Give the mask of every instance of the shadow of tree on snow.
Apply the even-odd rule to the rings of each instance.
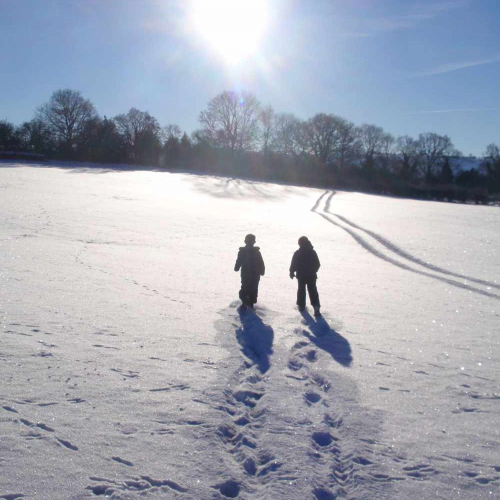
[[[286,197],[291,195],[300,196],[304,196],[304,192],[294,186],[290,186],[276,182],[272,182],[264,180],[258,180],[242,179],[235,177],[222,177],[215,174],[211,175],[199,175],[192,178],[193,186],[199,191],[217,198],[248,199],[264,199],[270,201],[279,201]]]

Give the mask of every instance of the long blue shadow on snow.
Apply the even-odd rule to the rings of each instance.
[[[304,335],[314,344],[319,348],[330,354],[333,359],[344,366],[349,367],[353,360],[350,344],[345,338],[329,326],[326,320],[322,317],[315,319],[305,310],[301,314],[310,331],[303,330]]]
[[[261,373],[266,373],[270,367],[270,358],[273,352],[272,345],[273,347],[274,331],[270,326],[265,324],[262,320],[254,311],[250,310],[242,311],[240,309],[239,314],[241,322],[241,326],[236,329],[236,337],[241,346],[244,355],[256,364]]]

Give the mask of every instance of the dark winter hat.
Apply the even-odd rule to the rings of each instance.
[[[245,237],[244,242],[247,244],[254,244],[256,242],[256,238],[255,235],[251,234],[247,234]]]
[[[308,244],[309,242],[308,238],[305,236],[301,236],[298,241],[298,244],[301,248],[302,247]]]

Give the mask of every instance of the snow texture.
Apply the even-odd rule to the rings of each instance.
[[[101,498],[122,499],[280,499],[287,500],[378,499],[479,499],[500,498],[500,330],[500,212],[498,208],[415,201],[196,175],[86,168],[35,166],[3,161],[0,172],[0,499],[73,500]],[[295,308],[296,280],[289,280],[288,269],[299,235],[309,236],[322,261],[318,282],[323,318],[314,319],[310,307],[302,314]],[[266,265],[256,310],[239,311],[239,275],[232,270],[237,251],[248,231],[256,234]]]

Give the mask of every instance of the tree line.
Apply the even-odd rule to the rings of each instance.
[[[0,157],[39,155],[51,159],[86,161],[102,163],[122,163],[188,170],[309,185],[379,192],[422,198],[486,201],[487,197],[500,192],[500,147],[494,143],[487,145],[483,160],[474,168],[462,171],[458,166],[461,155],[448,136],[430,132],[422,133],[416,138],[405,136],[396,137],[373,124],[356,125],[348,120],[333,114],[319,113],[305,121],[290,113],[278,113],[270,106],[263,106],[253,93],[225,91],[211,99],[199,116],[200,128],[189,136],[174,124],[163,126],[147,112],[132,108],[126,113],[110,118],[99,116],[94,105],[78,91],[63,89],[55,91],[47,102],[38,107],[32,120],[17,126],[5,120],[0,120]]]

